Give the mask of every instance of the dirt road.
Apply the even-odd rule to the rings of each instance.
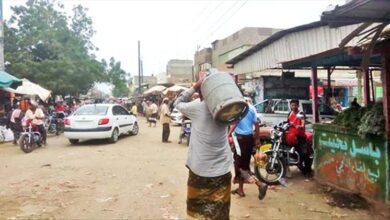
[[[91,141],[72,146],[68,142],[63,136],[48,138],[49,145],[26,155],[19,148],[9,144],[0,144],[0,219],[39,218],[88,219],[185,219],[186,182],[188,170],[184,167],[187,149],[186,144],[178,145],[177,140],[179,128],[173,126],[171,134],[172,144],[161,144],[161,124],[154,128],[147,127],[145,122],[141,119],[141,127],[139,135],[121,138],[116,144],[108,144],[103,141]],[[299,173],[294,173],[295,177],[289,181],[287,187],[279,186],[274,190],[269,190],[266,199],[262,201],[258,201],[255,186],[247,186],[246,195],[243,199],[232,195],[231,218],[236,219],[325,219],[334,218],[361,219],[384,218],[383,213],[377,212],[371,214],[368,210],[352,208],[340,208],[336,206],[330,206],[333,202],[331,198],[320,191],[314,181],[307,182],[300,177]]]

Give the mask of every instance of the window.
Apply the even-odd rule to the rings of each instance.
[[[289,108],[288,103],[287,101],[281,101],[277,104],[276,105],[274,109],[276,111],[289,112]]]
[[[122,107],[118,106],[120,114],[121,115],[129,115],[129,112],[125,109]]]
[[[119,107],[120,106],[114,106],[112,110],[113,115],[121,115],[121,111]]]
[[[73,114],[76,115],[106,115],[108,108],[108,106],[104,106],[90,105],[86,105],[81,107]]]
[[[268,101],[260,103],[256,105],[255,104],[256,111],[259,113],[265,113],[265,106],[268,104],[266,104]]]
[[[308,114],[311,115],[312,113],[312,104],[310,103],[302,103],[302,110],[307,116]]]

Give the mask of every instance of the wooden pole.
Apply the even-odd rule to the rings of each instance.
[[[142,90],[141,85],[142,81],[141,74],[142,69],[141,71],[141,65],[140,50],[140,41],[138,41],[138,90],[139,94],[142,94]]]
[[[375,98],[376,100],[375,93],[375,89],[373,75],[373,71],[371,68],[369,72],[370,74],[370,82],[371,90],[372,98],[372,102],[375,103]]]
[[[390,139],[390,89],[390,44],[387,44],[384,49],[382,53],[382,63],[383,67],[382,71],[383,87],[383,105],[386,127],[386,135],[388,142]],[[390,151],[389,154],[390,156]]]
[[[367,107],[370,102],[370,94],[369,77],[369,70],[368,68],[363,70],[363,90],[364,88],[363,93],[365,107],[366,105]]]
[[[331,76],[332,72],[330,68],[328,68],[327,71],[327,87],[329,91],[328,95],[329,94],[332,98],[333,97],[333,93],[331,85]]]
[[[318,82],[317,71],[317,67],[312,67],[312,71],[311,82],[313,90],[312,104],[313,112],[313,121],[314,123],[318,123],[319,121],[318,102]]]

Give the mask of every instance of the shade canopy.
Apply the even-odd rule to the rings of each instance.
[[[171,92],[175,92],[184,91],[188,90],[188,88],[183,86],[175,85],[173,86],[168,88],[167,90]]]
[[[22,84],[22,80],[19,79],[4,71],[0,71],[0,88],[16,88],[20,85]]]
[[[161,93],[167,88],[164,86],[159,85],[152,87],[145,91],[144,94],[160,93]]]
[[[51,93],[51,91],[44,88],[39,85],[32,82],[26,79],[22,79],[22,85],[18,87],[15,89],[10,88],[6,88],[3,90],[17,94],[30,95],[38,95],[41,100],[45,101],[50,97]]]

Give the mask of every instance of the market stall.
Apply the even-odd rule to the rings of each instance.
[[[22,79],[22,85],[18,86],[16,89],[10,88],[4,88],[5,91],[16,94],[28,95],[35,96],[35,95],[39,97],[42,101],[47,101],[51,94],[51,91],[44,88],[39,85],[32,82],[26,79]]]
[[[188,89],[188,88],[183,86],[175,85],[173,86],[172,86],[166,89],[163,93],[164,95],[170,99],[173,99],[175,96],[183,91],[189,90]]]

